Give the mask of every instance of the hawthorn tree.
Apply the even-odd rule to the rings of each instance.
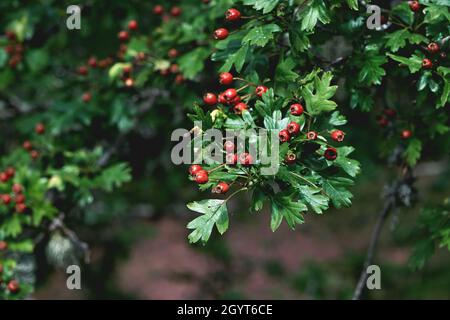
[[[188,224],[190,242],[207,242],[215,226],[222,235],[230,225],[226,203],[236,195],[246,193],[252,201],[248,211],[258,212],[269,209],[274,232],[284,219],[291,228],[306,221],[308,212],[322,214],[331,207],[342,208],[351,205],[353,196],[349,188],[360,171],[360,163],[351,157],[359,152],[347,143],[346,128],[353,124],[344,115],[368,112],[373,120],[366,127],[376,127],[382,133],[373,137],[373,145],[385,159],[386,165],[397,167],[399,177],[386,183],[384,202],[369,247],[366,265],[371,264],[382,227],[388,216],[395,208],[412,206],[416,199],[414,169],[421,160],[443,160],[449,153],[449,123],[450,67],[448,62],[450,6],[447,0],[380,2],[382,25],[375,29],[367,28],[369,2],[353,0],[297,0],[186,0],[153,4],[135,1],[119,3],[92,2],[81,7],[81,30],[66,30],[65,9],[70,3],[51,1],[46,5],[31,4],[21,7],[8,3],[0,4],[4,34],[1,39],[0,64],[1,131],[0,186],[0,298],[24,298],[32,292],[32,282],[19,281],[17,269],[23,256],[35,252],[37,243],[44,241],[50,249],[57,239],[67,240],[74,252],[62,264],[88,257],[89,248],[76,231],[86,225],[87,213],[125,183],[149,179],[151,188],[162,190],[150,200],[164,207],[176,194],[173,185],[165,186],[160,176],[172,175],[174,169],[164,165],[170,153],[170,133],[174,128],[185,127],[204,144],[195,152],[204,156],[211,147],[220,147],[224,162],[197,163],[189,167],[189,179],[198,183],[200,191],[212,191],[218,197],[188,203],[188,208],[200,214]],[[206,129],[264,130],[277,135],[280,144],[276,174],[263,175],[264,164],[253,159],[249,150],[256,141],[210,141],[203,139]],[[414,267],[421,267],[437,245],[450,248],[448,200],[441,206],[426,207],[417,225],[423,235],[411,260]],[[365,280],[364,269],[354,296],[359,299]],[[202,123],[202,131],[190,124],[187,120]],[[177,187],[184,185],[180,170]]]

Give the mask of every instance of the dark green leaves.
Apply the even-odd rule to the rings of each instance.
[[[414,167],[419,159],[421,154],[422,146],[422,142],[418,139],[414,138],[409,140],[408,145],[405,151],[405,157],[407,162],[409,166]]]
[[[212,199],[195,202],[191,202],[186,206],[191,210],[203,214],[190,222],[186,227],[193,230],[188,237],[191,244],[199,241],[206,243],[211,235],[214,224],[221,235],[228,229],[229,222],[227,209],[226,200]]]
[[[180,69],[185,77],[189,79],[193,79],[198,73],[202,71],[204,67],[204,63],[205,59],[209,56],[209,49],[202,47],[193,50],[185,54],[178,59],[178,62]]]
[[[316,25],[319,21],[325,24],[329,23],[330,21],[328,10],[324,1],[320,0],[313,0],[308,3],[308,5],[304,6],[303,10],[300,12],[299,17],[301,21],[301,30],[305,31],[309,31],[314,29]]]
[[[262,10],[262,14],[270,13],[277,5],[280,1],[281,0],[245,0],[243,1],[244,5],[253,6],[254,9],[258,10]]]
[[[284,218],[288,224],[291,229],[295,229],[296,225],[304,223],[304,220],[301,212],[306,211],[307,207],[302,202],[292,200],[291,195],[286,195],[282,193],[279,193],[272,197],[271,198],[271,207],[272,211],[271,218],[271,227],[272,231],[276,231]]]
[[[358,76],[358,81],[365,84],[370,85],[377,85],[381,83],[382,77],[386,75],[385,71],[381,66],[387,62],[387,60],[385,56],[377,53],[376,51],[366,51],[363,56],[358,59],[356,63],[360,69]]]
[[[269,24],[267,25],[257,26],[252,28],[244,38],[243,37],[242,43],[257,46],[262,47],[266,46],[268,42],[274,39],[274,34],[281,31],[280,27],[275,24]]]
[[[338,106],[334,101],[328,100],[333,97],[337,89],[337,86],[330,86],[332,76],[331,72],[324,72],[321,79],[318,75],[314,76],[314,82],[308,84],[304,86],[302,90],[302,94],[306,102],[306,107],[309,113],[313,115],[318,115],[324,112],[328,112],[333,110]]]
[[[421,69],[422,67],[422,60],[424,60],[416,55],[413,55],[409,58],[403,57],[388,53],[387,55],[392,59],[396,61],[401,63],[401,65],[404,65],[408,67],[411,73],[415,73]]]

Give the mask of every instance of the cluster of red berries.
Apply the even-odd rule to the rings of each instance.
[[[29,152],[30,155],[32,159],[36,159],[39,158],[40,155],[38,151],[34,149],[33,145],[29,140],[25,140],[22,145],[23,149],[24,149]],[[41,135],[45,133],[46,129],[44,124],[42,123],[38,123],[37,125],[36,123],[35,130],[36,134]]]
[[[231,8],[226,11],[225,16],[226,21],[233,22],[233,21],[237,21],[241,18],[241,14],[240,11],[234,8]],[[225,28],[222,27],[214,31],[214,38],[217,40],[222,40],[226,39],[229,35],[229,30]]]
[[[26,199],[23,193],[23,188],[21,184],[14,183],[11,187],[11,194],[0,194],[0,203],[6,206],[14,206],[15,212],[19,213],[23,213],[28,209],[25,203]],[[10,182],[12,178],[13,178],[15,174],[15,170],[13,167],[9,167],[4,171],[0,173],[0,183],[4,184]]]
[[[385,128],[386,127],[396,118],[397,114],[397,113],[394,109],[390,108],[387,108],[383,110],[383,114],[382,115],[378,117],[378,124],[381,128]],[[409,139],[413,134],[411,130],[407,129],[403,129],[400,133],[400,137],[403,139]]]
[[[195,182],[199,184],[204,184],[208,182],[209,180],[208,171],[204,170],[200,165],[191,165],[189,169],[189,171],[190,175],[194,178]],[[228,192],[229,188],[229,184],[228,184],[224,182],[219,182],[212,190],[213,193],[223,194],[227,192]]]
[[[161,76],[167,76],[171,74],[175,74],[175,84],[179,84],[184,83],[185,79],[184,75],[180,72],[178,64],[174,63],[172,63],[168,68],[160,70],[160,71]],[[180,53],[179,53],[177,49],[173,48],[172,48],[168,51],[167,55],[170,59],[174,59],[178,57]]]
[[[427,52],[431,55],[434,56],[440,52],[440,48],[438,44],[434,42],[430,42],[426,48]],[[429,69],[433,68],[434,63],[433,62],[430,58],[424,58],[422,62],[422,67],[425,69]],[[441,52],[440,55],[441,58],[445,58],[446,56],[447,55],[443,52]]]
[[[7,290],[12,293],[17,293],[20,289],[19,281],[12,279],[8,281],[6,287]],[[4,284],[3,283],[3,274],[4,268],[2,264],[0,264],[0,285]],[[0,241],[0,252],[7,249],[7,243],[4,241]]]
[[[7,53],[9,57],[8,64],[11,68],[15,68],[23,59],[23,54],[25,49],[23,45],[17,41],[17,37],[15,33],[12,31],[6,31],[5,34],[6,39],[7,38],[8,42],[4,49],[6,53]]]

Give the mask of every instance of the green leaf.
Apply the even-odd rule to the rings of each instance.
[[[239,50],[232,54],[228,57],[224,64],[220,69],[221,72],[226,72],[230,71],[233,66],[234,65],[237,72],[240,72],[242,69],[246,59],[247,53],[250,47],[247,43],[246,45],[241,46]]]
[[[408,164],[408,165],[412,166],[412,167],[416,165],[417,162],[421,155],[422,145],[421,141],[419,139],[413,138],[414,139],[410,139],[407,147],[405,151],[405,157]]]
[[[109,69],[108,74],[109,78],[111,79],[115,79],[120,77],[123,73],[123,69],[126,67],[130,67],[132,65],[129,63],[116,63]]]
[[[188,79],[192,79],[199,73],[204,69],[204,62],[211,52],[208,49],[203,47],[198,48],[193,50],[181,56],[178,60],[179,67],[184,76]]]
[[[352,204],[351,200],[353,196],[351,192],[346,189],[346,187],[353,185],[353,181],[349,179],[341,177],[331,177],[329,178],[324,178],[322,182],[322,186],[325,192],[329,197],[333,204],[337,208],[348,207]]]
[[[365,53],[363,58],[358,61],[361,62],[361,69],[358,75],[358,80],[360,83],[364,83],[368,85],[373,85],[373,84],[377,85],[381,83],[382,77],[386,75],[385,71],[381,66],[387,62],[386,56],[382,55],[378,55],[376,52],[370,51]]]
[[[401,29],[387,35],[388,40],[385,45],[387,48],[391,49],[392,52],[396,52],[401,48],[402,48],[406,45],[406,41],[410,36],[410,32],[406,29]]]
[[[263,10],[263,14],[265,14],[269,13],[276,7],[280,0],[244,0],[243,3],[244,5],[253,6],[254,9],[259,10]]]
[[[309,113],[313,115],[318,115],[322,113],[334,110],[338,106],[334,101],[328,100],[333,97],[337,89],[337,86],[330,86],[330,83],[333,76],[331,72],[325,72],[322,77],[316,76],[314,78],[314,82],[306,85],[302,90],[302,94],[304,98],[306,103],[306,107]]]
[[[33,50],[32,50],[26,54],[26,60],[27,64],[32,72],[35,73],[42,71],[47,65],[49,60],[48,52],[44,49],[35,49]]]
[[[242,117],[247,125],[247,127],[254,128],[256,128],[256,125],[251,114],[248,110],[244,110],[242,113]]]
[[[34,245],[32,240],[30,239],[26,240],[24,240],[20,242],[17,242],[9,243],[9,250],[13,252],[32,253],[34,249]]]
[[[290,57],[282,61],[277,65],[276,70],[275,81],[278,82],[293,82],[300,76],[295,72],[293,70],[296,66],[296,64],[292,57]]]
[[[358,0],[346,0],[349,7],[354,10],[358,10]]]
[[[337,148],[338,156],[336,160],[335,159],[334,164],[340,167],[348,174],[352,177],[354,177],[360,173],[360,163],[356,160],[348,158],[347,155],[348,155],[354,151],[354,149],[355,148],[346,146],[346,147]]]
[[[301,199],[309,205],[316,213],[321,214],[323,213],[323,211],[328,209],[328,204],[329,198],[326,196],[321,194],[321,189],[306,185],[303,185],[298,187],[301,197]]]
[[[346,117],[340,114],[339,111],[334,111],[331,115],[329,122],[330,125],[335,126],[341,126],[346,124],[347,122],[347,121]]]
[[[313,0],[312,2],[308,3],[308,5],[304,7],[304,10],[300,12],[299,17],[301,20],[301,30],[305,31],[305,30],[309,31],[314,29],[319,20],[321,23],[326,24],[330,22],[330,18],[328,12],[325,2],[321,0]]]
[[[262,47],[266,46],[268,42],[274,38],[274,33],[280,32],[281,28],[276,24],[269,24],[267,25],[253,27],[247,35],[243,38],[242,43]]]
[[[276,231],[280,225],[284,216],[285,219],[291,229],[295,229],[296,225],[304,223],[304,220],[301,212],[306,211],[307,209],[306,205],[298,201],[292,201],[291,196],[285,195],[283,193],[279,193],[272,197],[271,198],[271,206],[272,210],[271,219],[271,227],[272,231]]]
[[[118,163],[107,168],[102,171],[100,175],[95,178],[94,182],[98,187],[110,192],[115,188],[120,186],[124,183],[131,181],[130,167],[125,163]]]
[[[203,214],[191,221],[186,227],[193,230],[188,237],[190,243],[194,243],[200,240],[204,243],[207,242],[212,232],[214,224],[222,235],[228,228],[229,221],[227,208],[225,200],[215,199],[209,199],[196,202],[191,202],[186,206],[191,210]]]
[[[386,54],[392,59],[396,61],[401,63],[402,65],[406,65],[409,69],[411,73],[414,73],[420,70],[421,70],[422,66],[422,60],[424,60],[416,55],[413,55],[409,58],[399,56],[388,53]]]

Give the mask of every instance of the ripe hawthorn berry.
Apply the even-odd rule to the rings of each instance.
[[[427,58],[423,59],[422,63],[422,67],[425,69],[431,69],[433,66],[433,64],[431,60]]]
[[[295,103],[297,104],[292,104],[290,107],[290,111],[292,115],[299,116],[303,114],[304,110],[303,106],[301,104]]]
[[[15,211],[18,213],[24,213],[26,211],[27,207],[24,203],[17,203],[15,207]]]
[[[44,124],[43,123],[39,123],[37,124],[36,124],[35,128],[35,132],[40,135],[44,133],[46,129]]]
[[[412,136],[412,132],[409,130],[403,130],[401,133],[402,140],[403,139],[407,139],[411,137]]]
[[[223,40],[227,38],[229,34],[229,31],[225,28],[220,28],[214,31],[214,38],[217,40]]]
[[[224,146],[224,148],[227,153],[232,152],[233,152],[235,148],[235,144],[231,141],[227,140],[229,141],[225,141]]]
[[[296,161],[296,157],[295,153],[288,153],[285,158],[285,162],[289,165],[291,165],[295,163]]]
[[[383,112],[385,115],[392,118],[396,116],[396,111],[394,109],[390,108],[386,108]]]
[[[288,142],[290,139],[290,135],[287,129],[284,129],[279,132],[279,139],[281,143]]]
[[[87,62],[90,67],[92,68],[96,68],[97,66],[97,61],[96,57],[91,57],[87,60],[89,61]]]
[[[210,106],[213,106],[217,104],[218,100],[216,95],[212,93],[206,93],[203,97],[203,99],[204,103]]]
[[[153,13],[156,15],[161,15],[164,11],[164,10],[163,6],[159,5],[157,5],[153,7]]]
[[[15,174],[15,169],[12,167],[8,167],[5,171],[5,172],[8,177],[9,178],[13,178]]]
[[[170,13],[173,17],[178,17],[182,12],[181,8],[176,6],[175,6],[171,8]]]
[[[248,109],[248,105],[242,102],[238,103],[233,107],[233,109],[236,115],[237,114],[242,114],[243,111]]]
[[[328,160],[332,161],[336,159],[337,157],[337,150],[334,148],[330,147],[326,149],[324,153],[324,157]]]
[[[172,64],[170,67],[170,72],[173,74],[177,74],[179,71],[179,66],[176,64]]]
[[[339,130],[333,130],[330,135],[333,140],[338,142],[342,142],[344,139],[345,133],[343,131]]]
[[[228,104],[233,105],[235,105],[241,102],[241,98],[240,96],[236,96],[235,98],[228,102]]]
[[[18,281],[16,280],[13,280],[9,281],[7,286],[8,290],[12,293],[16,293],[20,290],[20,286]]]
[[[17,194],[21,194],[23,192],[23,188],[22,185],[16,183],[14,184],[13,184],[12,188],[12,192],[17,195]]]
[[[229,189],[229,185],[228,184],[224,182],[221,182],[217,184],[217,186],[212,189],[212,192],[215,193],[219,194],[223,194],[227,193]]]
[[[173,48],[169,50],[168,53],[168,57],[171,58],[176,58],[178,55],[179,54],[177,49]]]
[[[231,88],[229,89],[228,89],[223,93],[226,101],[229,102],[233,101],[237,96],[237,91],[235,89]]]
[[[239,155],[239,163],[244,166],[248,166],[252,164],[253,164],[253,157],[248,153],[243,153]]]
[[[420,9],[420,5],[419,1],[408,1],[409,6],[412,11],[415,12],[419,11]]]
[[[168,68],[164,68],[166,69],[161,69],[160,71],[160,75],[165,77],[166,76],[170,74],[170,69]]]
[[[131,78],[126,78],[124,82],[126,87],[130,87],[129,88],[134,86],[134,80]]]
[[[195,182],[199,184],[204,184],[208,182],[209,181],[208,172],[205,170],[199,170],[194,176]]]
[[[379,126],[382,128],[385,128],[387,125],[388,127],[389,121],[386,117],[382,116],[380,117],[379,117],[377,121]]]
[[[181,74],[177,74],[175,78],[175,84],[179,85],[183,83],[185,81],[185,77]]]
[[[9,30],[8,29],[5,33],[6,38],[11,41],[15,41],[17,37],[14,31]]]
[[[255,92],[257,96],[262,97],[263,94],[268,91],[268,88],[265,86],[264,86],[261,85],[256,87]]]
[[[34,150],[30,151],[30,154],[31,158],[35,160],[35,159],[39,158],[40,155],[38,151]]]
[[[204,169],[199,165],[194,165],[196,164],[189,166],[189,174],[193,176],[194,175],[198,172]]]
[[[8,249],[8,243],[6,241],[0,240],[0,251],[4,251]]]
[[[77,71],[79,75],[84,76],[86,76],[88,73],[88,69],[87,67],[83,65],[84,66],[80,66]]]
[[[82,101],[86,103],[90,102],[92,97],[91,98],[91,94],[88,92],[87,92],[83,94],[82,97]]]
[[[33,147],[31,142],[27,140],[23,142],[22,146],[25,150],[30,151],[32,148]]]
[[[4,172],[0,172],[0,182],[5,183],[9,180],[9,179],[8,175]]]
[[[3,194],[2,196],[1,194],[1,199],[3,203],[3,204],[8,205],[11,203],[11,196],[7,194]]]
[[[314,131],[309,131],[306,135],[308,140],[316,140],[318,136],[318,134]]]
[[[129,33],[126,31],[123,30],[118,33],[118,39],[123,42],[127,41],[129,38]]]
[[[237,154],[233,153],[229,153],[227,154],[226,155],[226,163],[230,165],[236,165],[238,161],[238,157]]]
[[[133,20],[129,21],[128,25],[128,29],[134,31],[138,29],[138,24],[136,20]]]
[[[438,44],[434,42],[432,42],[428,44],[427,49],[428,52],[434,54],[438,52],[439,52],[440,48]]]
[[[219,80],[220,84],[225,85],[230,85],[233,81],[233,75],[231,73],[227,72],[222,72],[224,73],[220,73],[219,78]]]
[[[300,125],[296,122],[290,122],[286,128],[289,134],[293,135],[297,135],[300,131]]]
[[[240,11],[234,8],[231,8],[227,10],[225,14],[225,19],[228,21],[235,21],[240,19],[241,15]]]
[[[15,195],[15,196],[14,200],[16,204],[21,204],[25,202],[25,196],[22,194],[19,194]]]
[[[222,104],[227,104],[228,102],[225,98],[225,97],[224,93],[220,93],[218,96],[218,102]]]

